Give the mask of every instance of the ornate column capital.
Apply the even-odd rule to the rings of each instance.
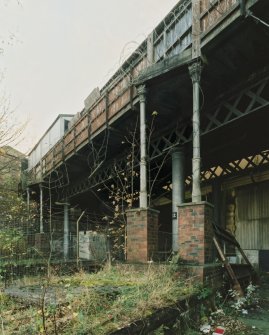
[[[189,68],[189,73],[191,77],[193,85],[195,83],[199,83],[200,81],[202,69],[202,65],[200,60],[197,60],[197,61],[189,65],[188,70]]]
[[[175,146],[171,149],[170,154],[172,155],[176,153],[185,154],[185,150],[184,145],[179,144]]]
[[[138,86],[137,91],[137,92],[139,96],[140,102],[146,102],[146,94],[147,92],[146,85],[143,84],[143,85]]]

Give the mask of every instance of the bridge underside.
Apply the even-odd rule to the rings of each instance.
[[[202,49],[203,67],[200,86],[201,104],[201,176],[203,200],[211,201],[215,206],[214,218],[223,226],[227,225],[225,214],[228,205],[233,201],[235,188],[269,179],[269,146],[267,137],[269,120],[269,66],[268,62],[269,50],[269,29],[249,17],[237,20]],[[50,193],[54,203],[67,201],[72,205],[95,214],[94,221],[100,220],[100,225],[105,225],[102,219],[106,214],[111,216],[115,206],[121,205],[120,211],[124,211],[129,207],[138,208],[139,176],[139,103],[137,102],[112,125],[109,125],[92,140],[44,180],[44,198],[48,199]],[[169,67],[166,60],[145,70],[140,79],[147,87],[146,114],[147,122],[149,179],[148,186],[150,206],[160,210],[160,223],[159,236],[163,236],[160,248],[163,252],[171,250],[172,180],[172,169],[171,154],[174,147],[179,146],[184,147],[185,163],[185,180],[186,184],[185,201],[191,201],[190,188],[192,181],[192,84],[188,69],[190,60],[186,50],[186,58],[182,61],[175,58],[170,61],[175,65]],[[269,13],[264,11],[263,5],[257,4],[254,15],[259,15],[265,20],[269,19]],[[39,185],[32,185],[32,189],[39,193]]]
[[[269,97],[269,89],[268,85],[269,71],[268,61],[269,47],[267,41],[269,32],[262,25],[258,25],[249,17],[243,21],[237,22],[209,45],[202,50],[205,60],[201,82],[201,121],[202,143],[201,148],[202,170],[206,171],[214,166],[225,165],[232,161],[256,154],[268,148],[266,137]],[[150,143],[148,153],[151,165],[156,168],[163,164],[161,175],[167,176],[167,182],[171,174],[171,169],[169,149],[178,144],[184,145],[186,158],[186,177],[191,176],[192,138],[192,85],[188,70],[188,62],[167,73],[153,76],[154,66],[148,70],[144,79],[147,85],[147,121]],[[135,145],[135,152],[133,162],[135,169],[139,164],[139,107],[138,102],[111,126],[109,126],[72,157],[66,161],[64,165],[47,178],[56,183],[58,187],[57,201],[67,198],[85,197],[84,193],[92,188],[96,188],[112,179],[117,173],[126,168],[126,155],[130,154],[130,142]],[[164,163],[163,156],[167,156]]]

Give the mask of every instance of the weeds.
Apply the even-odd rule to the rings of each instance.
[[[82,272],[70,277],[63,277],[51,276],[50,285],[45,292],[48,297],[52,289],[55,293],[58,304],[53,304],[48,301],[42,300],[42,289],[40,288],[41,305],[33,307],[29,301],[26,305],[18,303],[4,295],[0,295],[1,315],[6,334],[67,334],[87,334],[102,335],[125,326],[131,322],[142,319],[148,316],[158,308],[169,306],[176,304],[180,297],[194,293],[195,289],[190,280],[181,281],[173,275],[170,265],[151,265],[146,268],[127,265],[117,265],[113,267],[106,267],[96,274],[86,274]],[[31,279],[24,282],[29,282],[38,285]]]
[[[216,308],[214,311],[210,311],[203,308],[201,311],[201,317],[202,325],[200,329],[202,333],[209,334],[211,330],[213,330],[216,325],[221,325],[225,326],[227,334],[248,334],[248,328],[243,322],[239,320],[239,316],[243,314],[248,314],[249,307],[257,306],[259,302],[257,292],[257,287],[250,283],[246,289],[245,296],[240,296],[237,290],[229,290],[226,296],[222,296],[218,291],[216,294]],[[203,289],[200,295],[204,297]]]

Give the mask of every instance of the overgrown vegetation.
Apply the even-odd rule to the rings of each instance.
[[[211,334],[217,326],[221,326],[225,328],[225,334],[231,335],[244,334],[257,334],[255,331],[243,322],[242,317],[248,315],[250,309],[253,310],[259,308],[259,297],[257,287],[251,283],[246,287],[244,296],[239,295],[238,291],[231,289],[222,293],[218,292],[213,293],[211,289],[205,287],[200,292],[198,296],[201,300],[206,299],[210,296],[215,298],[213,304],[208,304],[202,303],[200,308],[201,322],[200,330],[202,334]]]
[[[0,298],[0,310],[2,321],[2,333],[7,334],[34,334],[105,334],[125,326],[132,321],[143,319],[159,308],[167,306],[175,306],[180,297],[195,293],[195,288],[190,280],[179,280],[174,274],[169,265],[148,266],[139,268],[128,265],[120,265],[112,267],[108,266],[96,274],[86,274],[82,272],[73,276],[60,278],[52,276],[48,286],[46,279],[32,279],[31,285],[26,287],[23,281],[17,282],[16,287],[20,286],[22,290],[29,290],[29,299],[24,299],[23,303],[8,297],[2,292]],[[31,299],[39,291],[39,298],[34,303]]]

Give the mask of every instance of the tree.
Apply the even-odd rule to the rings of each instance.
[[[35,204],[27,204],[18,194],[18,186],[20,179],[20,173],[21,159],[25,156],[17,150],[7,146],[0,148],[0,214],[1,212],[0,224],[2,228],[13,227],[22,228],[29,225],[29,221],[34,218],[35,212]]]

